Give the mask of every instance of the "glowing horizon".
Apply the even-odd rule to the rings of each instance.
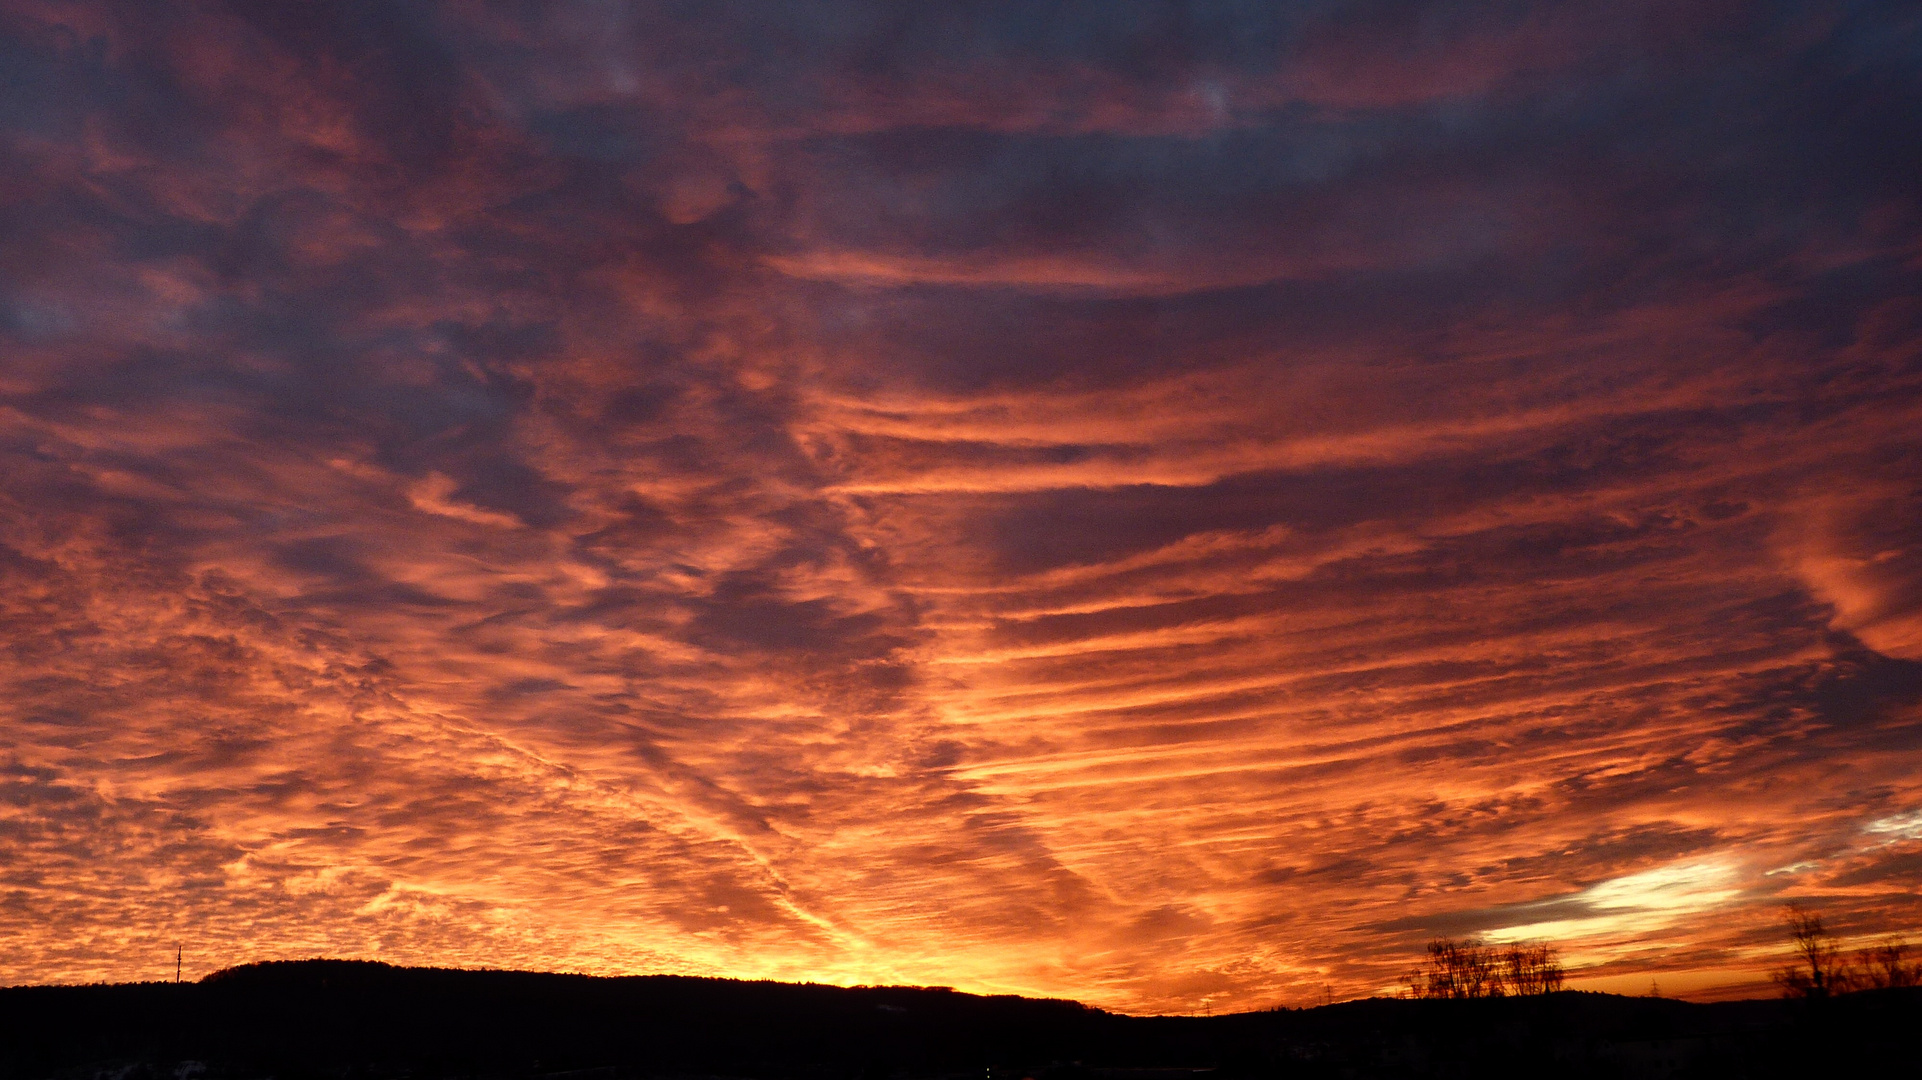
[[[1915,189],[1922,21],[1893,9],[1532,2],[1496,13],[1438,5],[963,6],[552,4],[263,5],[0,0],[7,105],[0,337],[0,984],[170,977],[177,940],[190,977],[250,960],[328,956],[414,964],[928,985],[1062,997],[1129,1012],[1256,1009],[1387,990],[1435,935],[1555,939],[1575,986],[1713,996],[1764,992],[1789,900],[1811,905],[1851,944],[1922,925],[1922,211]]]

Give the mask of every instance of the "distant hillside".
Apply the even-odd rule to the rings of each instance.
[[[1877,991],[1819,1003],[1764,1001],[1702,1004],[1568,992],[1541,998],[1419,1002],[1386,1000],[1208,1018],[1120,1016],[1066,1001],[980,996],[924,987],[849,988],[662,976],[607,978],[539,973],[403,968],[368,962],[316,960],[246,965],[195,982],[0,989],[0,1080],[52,1077],[125,1080],[534,1078],[585,1080],[675,1076],[1157,1080],[1267,1076],[1605,1076],[1845,1076],[1875,1060],[1916,1062],[1922,1050],[1922,991]]]

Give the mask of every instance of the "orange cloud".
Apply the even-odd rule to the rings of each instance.
[[[0,981],[151,977],[183,942],[190,974],[243,960],[323,954],[426,963],[921,984],[1068,996],[1134,1012],[1247,1008],[1382,991],[1437,933],[1559,937],[1578,986],[1747,993],[1776,958],[1780,903],[1808,902],[1851,939],[1916,928],[1922,671],[1916,653],[1917,223],[1902,128],[1917,108],[1884,11],[1819,22],[1706,8],[1601,17],[1541,4],[1512,19],[1423,8],[1100,20],[1008,7],[961,18],[839,3],[837,19],[531,4],[129,13],[113,3],[0,6],[0,39],[20,76],[0,125],[8,265],[0,285],[0,825]]]

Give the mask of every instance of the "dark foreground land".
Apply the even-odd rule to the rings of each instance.
[[[197,983],[0,988],[0,1080],[258,1080],[452,1080],[469,1077],[610,1080],[644,1077],[722,1077],[1001,1080],[1229,1080],[1246,1077],[1724,1077],[1916,1075],[1922,1064],[1922,990],[1873,991],[1826,1001],[1754,1001],[1706,1004],[1569,992],[1542,997],[1467,1001],[1368,1000],[1316,1008],[1210,1017],[1126,1017],[1063,1001],[979,996],[928,988],[844,988],[672,977],[599,978],[535,973],[399,968],[364,962],[304,961],[237,967]]]

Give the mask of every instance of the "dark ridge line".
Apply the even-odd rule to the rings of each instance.
[[[971,994],[945,987],[831,985],[676,975],[597,976],[577,973],[397,966],[380,961],[315,959],[238,964],[189,983],[156,982],[0,988],[0,1080],[562,1080],[703,1077],[1009,1080],[1177,1080],[1205,1071],[1218,1078],[1294,1075],[1510,1075],[1507,1064],[1583,1063],[1573,1076],[1668,1075],[1681,1063],[1725,1076],[1833,1075],[1844,1060],[1917,1060],[1922,1053],[1922,989],[1867,991],[1824,1001],[1752,1000],[1700,1003],[1569,990],[1536,997],[1417,1001],[1387,998],[1209,1016],[1128,1016],[1066,1000]]]

